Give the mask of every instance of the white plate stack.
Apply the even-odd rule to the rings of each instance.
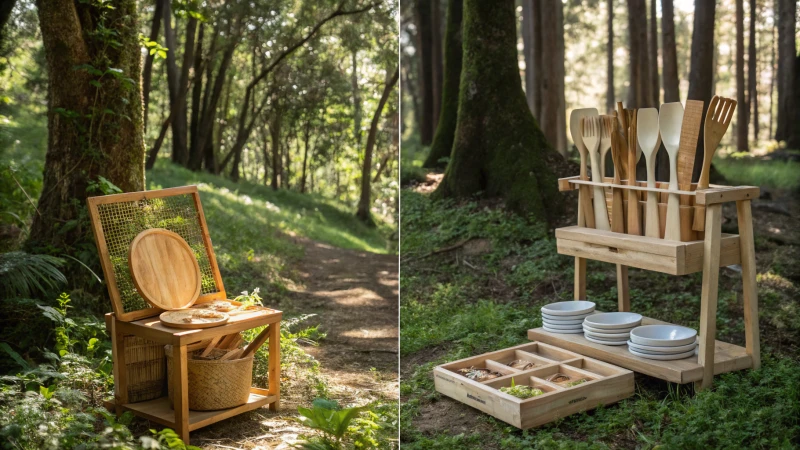
[[[658,360],[674,360],[687,358],[695,355],[697,344],[696,339],[697,331],[691,328],[671,324],[667,325],[649,325],[638,327],[630,332],[629,351],[634,355],[644,358]]]
[[[583,333],[582,323],[587,316],[594,314],[595,307],[595,303],[588,301],[568,301],[549,304],[541,308],[543,324],[543,328],[548,332],[564,334],[574,334]]]
[[[630,332],[641,324],[642,316],[639,314],[627,312],[613,312],[609,313],[601,313],[586,317],[582,325],[584,333],[584,337],[588,340],[595,343],[615,346],[626,345],[630,336]]]

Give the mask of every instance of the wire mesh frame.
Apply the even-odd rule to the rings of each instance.
[[[192,248],[201,270],[201,295],[198,302],[227,297],[217,265],[196,186],[185,187],[88,198],[90,215],[101,262],[114,312],[119,320],[129,321],[156,315],[163,310],[151,307],[136,291],[131,278],[128,261],[130,243],[142,231],[154,228],[163,228],[179,234]]]

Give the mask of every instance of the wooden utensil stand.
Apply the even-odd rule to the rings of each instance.
[[[703,239],[684,242],[586,228],[584,223],[556,230],[558,253],[575,257],[574,299],[586,299],[586,259],[592,259],[617,264],[618,311],[630,311],[627,268],[632,267],[676,275],[703,272],[698,356],[672,361],[662,361],[640,358],[630,353],[625,346],[619,347],[596,344],[587,340],[580,334],[552,334],[541,328],[528,330],[529,339],[554,345],[655,377],[677,383],[695,382],[697,389],[710,388],[715,374],[760,367],[760,353],[755,259],[751,207],[751,200],[758,197],[760,188],[751,186],[731,187],[711,185],[708,189],[697,190],[693,184],[690,189],[678,192],[684,199],[688,197],[688,209],[693,210],[692,206],[705,207],[705,229]],[[741,264],[746,347],[715,341],[719,268],[735,264]],[[601,183],[581,180],[577,177],[559,179],[559,190],[564,191],[577,190],[580,185],[601,186],[609,199],[611,188],[640,191],[645,198],[648,191],[657,192],[660,197],[669,192],[664,188],[647,188],[643,182],[633,186],[612,184],[609,177]],[[739,235],[721,234],[722,204],[726,202],[736,202]],[[644,318],[643,324],[664,323],[650,318]]]

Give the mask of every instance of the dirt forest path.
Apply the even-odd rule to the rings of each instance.
[[[303,258],[290,268],[298,285],[289,288],[288,299],[280,302],[286,318],[315,313],[305,324],[319,324],[319,329],[328,335],[316,346],[303,346],[304,350],[319,361],[321,372],[329,387],[329,396],[343,405],[399,400],[398,361],[398,259],[396,255],[384,255],[339,248],[302,238],[291,238],[306,249]],[[274,413],[262,408],[192,432],[192,444],[207,449],[289,449],[298,436],[309,431],[294,421],[299,404],[305,406],[313,399],[308,397],[309,386],[302,392],[290,388],[291,383],[282,383],[281,411]]]

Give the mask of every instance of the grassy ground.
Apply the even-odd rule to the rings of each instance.
[[[506,213],[500,205],[482,200],[433,202],[426,196],[406,187],[402,192],[401,233],[401,443],[408,449],[453,448],[790,448],[800,445],[800,374],[800,305],[798,301],[800,275],[796,262],[800,249],[800,234],[791,230],[799,212],[797,198],[766,183],[774,200],[755,203],[757,260],[763,366],[759,371],[742,371],[716,377],[713,390],[695,393],[691,385],[680,386],[637,374],[635,395],[617,404],[565,418],[526,433],[435,392],[431,372],[434,365],[527,342],[526,329],[541,326],[539,308],[546,303],[572,299],[573,259],[557,254],[552,232],[533,226],[524,218]],[[631,269],[630,278],[632,309],[645,315],[698,328],[701,274],[677,277]],[[740,273],[728,268],[721,270],[717,339],[744,345]],[[617,293],[613,265],[589,262],[587,297],[604,310],[615,310]],[[778,177],[759,175],[748,181],[735,180],[733,173],[754,173],[753,169],[726,166],[725,174],[729,182],[765,182]],[[725,209],[726,229],[735,224],[735,210]],[[451,251],[431,252],[455,244],[464,244]]]

